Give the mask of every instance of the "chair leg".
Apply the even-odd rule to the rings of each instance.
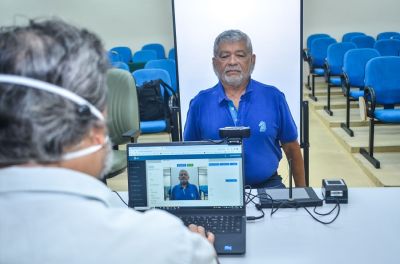
[[[350,129],[350,99],[348,95],[346,98],[346,123],[341,123],[341,128],[344,129],[347,134],[351,137],[355,136],[354,135],[354,133],[352,129]]]
[[[314,74],[311,75],[312,79],[312,92],[309,96],[312,100],[316,101],[318,100],[316,96],[315,98],[315,79],[316,75]]]
[[[376,169],[380,168],[380,163],[377,159],[373,157],[374,143],[374,120],[372,117],[370,120],[369,139],[369,152],[363,148],[360,148],[360,152]]]
[[[331,86],[328,80],[327,91],[327,105],[325,106],[324,107],[325,112],[329,115],[332,116],[333,114],[333,113],[330,108],[330,96]]]
[[[308,90],[311,90],[310,83],[310,72],[307,77],[307,83],[306,88],[307,86]]]

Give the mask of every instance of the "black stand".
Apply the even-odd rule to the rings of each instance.
[[[177,106],[173,106],[171,110],[172,125],[173,123],[171,134],[172,141],[182,141],[181,134],[181,127],[180,112],[180,108]]]
[[[300,145],[302,149],[303,147],[303,154],[304,164],[305,174],[306,186],[309,186],[309,146],[310,148],[309,141],[309,112],[308,101],[304,101],[302,102],[301,113],[301,140]]]

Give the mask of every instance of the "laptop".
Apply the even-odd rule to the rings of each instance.
[[[241,145],[218,144],[211,142],[189,142],[150,143],[132,143],[127,145],[128,179],[129,207],[142,211],[154,208],[165,210],[181,218],[185,225],[194,224],[201,225],[216,235],[214,246],[218,254],[244,254],[246,246],[246,217],[244,195],[243,151]]]

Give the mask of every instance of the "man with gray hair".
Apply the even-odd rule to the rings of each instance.
[[[112,208],[111,199],[112,192],[99,180],[107,171],[111,153],[104,117],[106,106],[106,89],[105,78],[108,65],[106,54],[100,41],[94,34],[55,19],[38,22],[31,20],[28,26],[0,28],[0,249],[0,263],[209,263],[217,262],[213,245],[214,235],[209,232],[206,236],[204,228],[191,225],[189,231],[178,218],[164,212],[156,210],[143,214],[127,208]]]
[[[212,60],[214,71],[220,81],[212,88],[200,92],[197,96],[192,99],[187,116],[184,133],[184,140],[202,140],[219,139],[219,128],[237,126],[248,126],[251,130],[251,136],[243,140],[246,184],[254,188],[272,187],[284,187],[282,179],[277,173],[279,162],[282,158],[281,145],[287,157],[291,162],[296,186],[305,186],[304,164],[298,142],[297,128],[291,114],[283,93],[273,86],[266,85],[251,79],[251,74],[254,68],[256,57],[253,53],[251,41],[247,35],[239,30],[227,30],[218,35],[214,43],[214,56]]]

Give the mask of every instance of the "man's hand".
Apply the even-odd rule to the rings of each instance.
[[[213,233],[209,232],[205,233],[205,228],[201,226],[193,225],[195,224],[190,224],[188,227],[190,231],[197,233],[198,233],[202,236],[206,238],[211,244],[213,244],[215,240],[215,235]]]

